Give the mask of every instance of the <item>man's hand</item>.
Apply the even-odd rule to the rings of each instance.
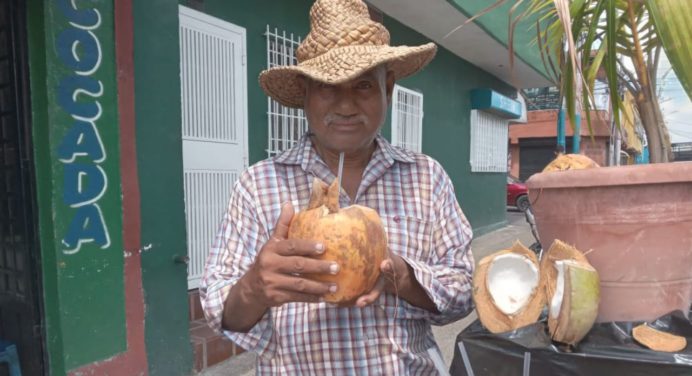
[[[304,274],[336,274],[339,270],[338,264],[313,258],[324,252],[324,245],[313,241],[292,239],[287,239],[289,226],[295,211],[289,202],[282,206],[274,232],[261,249],[252,266],[231,290],[225,303],[222,324],[226,330],[245,332],[251,329],[261,318],[269,308],[292,302],[318,302],[326,293],[335,292],[338,287],[334,284],[315,281],[305,278]]]
[[[374,288],[369,292],[359,297],[356,302],[356,306],[361,308],[373,303],[378,299],[382,292],[387,292],[397,294],[399,286],[406,280],[408,272],[408,267],[404,260],[400,257],[392,254],[391,257],[386,259],[381,262],[380,267],[381,274]]]
[[[247,274],[247,285],[258,302],[265,307],[274,307],[290,302],[317,302],[327,293],[336,292],[336,284],[315,281],[304,277],[305,274],[337,274],[340,266],[336,263],[314,259],[314,257],[324,252],[324,245],[313,241],[293,239],[287,239],[289,226],[295,211],[289,202],[282,206],[281,212],[274,231],[269,240],[261,249],[253,265]]]
[[[356,302],[356,306],[362,308],[375,302],[383,292],[394,294],[413,305],[435,313],[439,313],[434,303],[416,279],[412,269],[402,257],[390,253],[390,257],[384,260],[380,265],[381,274],[374,288],[369,292],[359,297]]]

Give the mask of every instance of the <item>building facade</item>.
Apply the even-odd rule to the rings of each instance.
[[[292,48],[308,30],[309,0],[223,1],[219,0],[81,1],[1,0],[0,80],[4,175],[0,261],[0,337],[16,343],[25,375],[185,375],[241,350],[193,324],[201,312],[190,292],[196,288],[205,257],[235,177],[245,167],[289,147],[306,127],[301,112],[278,107],[260,90],[256,77],[270,65],[292,63]],[[455,185],[457,196],[477,235],[504,225],[508,116],[494,110],[512,107],[517,88],[545,85],[537,55],[518,47],[522,82],[512,82],[506,47],[507,6],[443,38],[478,8],[474,1],[433,0],[422,9],[419,2],[372,1],[373,13],[390,30],[393,44],[421,44],[433,40],[441,44],[437,57],[421,74],[400,81],[382,134],[397,144],[431,155],[444,166]],[[505,104],[472,105],[471,92],[479,88],[496,94]],[[529,43],[529,33],[518,38]]]

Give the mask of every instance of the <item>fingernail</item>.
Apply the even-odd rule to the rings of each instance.
[[[338,288],[336,284],[334,284],[329,287],[329,291],[332,293],[335,293],[338,289]]]
[[[324,244],[320,243],[319,243],[315,245],[315,251],[319,254],[323,253],[325,249],[325,248]]]
[[[332,263],[330,266],[330,270],[331,274],[336,274],[338,273],[340,268],[338,264],[336,263]]]

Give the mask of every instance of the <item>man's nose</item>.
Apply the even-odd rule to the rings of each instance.
[[[350,88],[338,88],[336,95],[336,99],[334,112],[339,115],[344,116],[352,116],[357,114],[357,107],[355,101],[355,95]]]

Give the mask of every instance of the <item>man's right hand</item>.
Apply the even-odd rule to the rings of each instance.
[[[295,211],[290,202],[282,206],[280,215],[273,233],[268,241],[261,249],[253,265],[247,274],[247,286],[256,300],[265,307],[274,307],[290,302],[318,302],[326,293],[335,292],[338,287],[334,284],[316,281],[306,278],[306,274],[336,274],[339,270],[339,265],[335,263],[316,259],[314,257],[324,252],[324,244],[312,241],[287,238],[290,223]]]
[[[310,274],[336,274],[340,270],[337,263],[319,260],[314,257],[324,252],[324,245],[313,241],[293,239],[288,239],[288,229],[295,210],[289,202],[282,206],[275,229],[269,240],[264,244],[250,269],[231,289],[225,302],[222,323],[224,329],[239,332],[247,332],[257,323],[269,308],[292,302],[318,302],[327,293],[336,292],[337,286],[333,284],[315,281],[304,276]]]

